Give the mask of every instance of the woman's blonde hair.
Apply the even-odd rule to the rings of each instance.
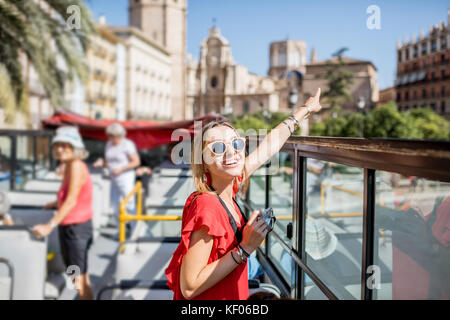
[[[198,192],[207,193],[213,193],[207,184],[205,177],[206,177],[205,166],[203,159],[204,140],[203,142],[205,133],[210,129],[217,127],[223,126],[228,127],[235,131],[239,135],[235,128],[234,128],[230,122],[221,120],[219,121],[214,121],[209,123],[196,133],[191,146],[191,168],[195,186]],[[245,164],[242,177],[244,179],[239,183],[238,179],[239,178],[235,177],[233,183],[237,183],[241,192],[246,193],[248,186],[248,175]],[[196,163],[196,155],[201,157],[201,163]]]

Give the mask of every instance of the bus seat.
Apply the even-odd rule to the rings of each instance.
[[[13,207],[11,210],[11,215],[14,221],[16,226],[25,226],[31,228],[38,224],[47,223],[53,216],[53,210],[45,210],[38,208],[28,207],[30,208],[17,208]],[[60,273],[64,273],[66,268],[65,267],[61,253],[58,231],[57,228],[50,233],[48,237],[48,253],[52,257],[48,261],[47,265],[47,269],[49,274],[54,273],[58,274]]]
[[[0,243],[9,244],[0,246],[0,257],[8,259],[14,268],[13,300],[42,300],[44,297],[44,288],[46,273],[47,239],[38,239],[33,236],[29,228],[22,226],[0,226]],[[5,277],[5,274],[1,273],[0,277]]]

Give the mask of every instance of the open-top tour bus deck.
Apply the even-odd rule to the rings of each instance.
[[[450,206],[450,142],[338,138],[292,137],[266,167],[259,169],[251,178],[249,191],[238,199],[247,214],[252,210],[272,207],[277,218],[274,229],[256,252],[255,257],[260,266],[259,275],[249,281],[250,292],[265,291],[280,297],[302,299],[450,299],[450,259],[448,238]],[[194,188],[190,170],[185,167],[174,167],[162,162],[155,168],[147,186],[137,183],[135,189],[123,202],[136,200],[137,214],[133,217],[122,207],[119,217],[111,210],[109,198],[110,180],[103,170],[90,168],[94,186],[94,242],[89,252],[88,269],[95,297],[99,299],[172,299],[172,291],[168,289],[164,272],[180,239],[182,209],[185,201]],[[0,299],[76,299],[77,295],[70,281],[75,271],[63,265],[56,229],[45,239],[36,239],[30,230],[35,224],[48,222],[54,211],[42,209],[46,203],[55,199],[61,180],[56,176],[50,150],[51,131],[4,131],[0,132],[0,188],[7,191],[11,206],[10,214],[15,222],[15,226],[0,226]],[[131,219],[138,221],[132,235],[125,234],[124,224]],[[249,145],[257,145],[261,137],[249,137]],[[142,188],[147,187],[148,195],[144,200]]]

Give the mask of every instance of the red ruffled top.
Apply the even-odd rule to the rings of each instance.
[[[188,197],[183,210],[181,240],[165,273],[168,280],[168,287],[174,291],[174,300],[185,300],[180,288],[180,273],[182,258],[189,248],[191,235],[193,231],[198,230],[203,226],[208,227],[208,232],[213,238],[213,246],[208,260],[208,264],[213,262],[219,259],[233,249],[237,242],[234,232],[230,224],[229,217],[227,213],[216,196],[211,194],[194,192]],[[245,300],[249,297],[247,263],[242,263],[223,279],[215,285],[194,298],[193,300]],[[234,204],[235,207],[240,216],[240,223],[237,228],[241,228],[245,223],[239,208]]]

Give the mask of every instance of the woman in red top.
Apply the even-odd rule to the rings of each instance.
[[[272,130],[261,143],[258,148],[245,158],[245,140],[241,138],[233,127],[228,122],[213,122],[204,127],[194,139],[191,165],[196,191],[188,197],[183,212],[181,240],[166,271],[169,286],[174,292],[174,299],[203,299],[242,300],[248,298],[248,279],[246,259],[263,241],[268,231],[264,219],[258,219],[259,211],[254,211],[245,226],[242,214],[234,200],[236,194],[242,185],[244,193],[250,175],[281,149],[298,124],[308,115],[321,109],[319,101],[320,89],[318,89],[315,96],[308,99],[305,105],[292,116]],[[232,221],[228,215],[227,210],[233,218],[238,230],[236,236],[231,225]]]
[[[71,273],[79,271],[80,276],[75,279],[75,285],[81,300],[89,300],[93,298],[89,276],[87,272],[87,258],[89,247],[91,246],[93,237],[92,222],[93,213],[92,204],[93,184],[86,164],[82,161],[88,154],[76,127],[60,127],[52,141],[54,155],[65,167],[63,181],[57,195],[57,201],[47,204],[45,208],[49,209],[53,207],[58,208],[55,216],[46,224],[37,225],[32,230],[37,237],[47,237],[58,224],[58,228],[61,251],[66,267],[74,268]]]

